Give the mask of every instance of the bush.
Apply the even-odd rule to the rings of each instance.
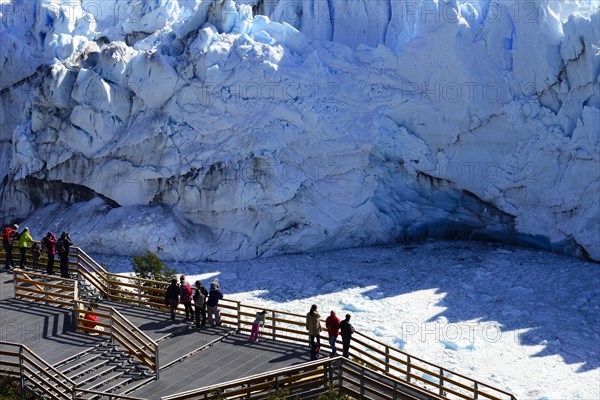
[[[14,400],[21,399],[19,387],[19,380],[16,378],[8,376],[0,376],[0,400]]]
[[[169,268],[155,254],[148,250],[144,256],[134,256],[133,259],[132,266],[135,276],[139,278],[148,279],[168,283],[177,274],[177,270]],[[165,283],[142,282],[142,286],[146,287],[150,290],[143,291],[144,294],[151,296],[156,296],[159,294],[154,289],[165,289]]]
[[[164,282],[169,282],[177,273],[177,271],[166,266],[155,254],[150,251],[147,251],[144,256],[134,256],[133,258],[132,267],[136,277]]]

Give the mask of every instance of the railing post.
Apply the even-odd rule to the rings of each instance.
[[[398,398],[398,392],[397,383],[395,380],[393,383],[393,395],[392,399],[395,400]]]
[[[139,287],[137,288],[138,300],[138,305],[141,305],[141,291],[142,293],[141,287]]]
[[[23,347],[21,344],[19,347],[19,373],[20,377],[21,397],[23,399],[25,399],[25,378],[24,374],[23,357]]]
[[[411,371],[411,360],[410,356],[407,355],[407,371],[406,378],[407,382],[410,382],[411,380],[411,375],[410,377]]]
[[[44,296],[45,304],[48,304],[48,295],[47,280],[48,280],[47,276],[45,276],[43,277],[44,281]]]
[[[17,294],[17,277],[18,273],[15,273],[13,277],[14,292],[13,293],[15,294],[15,298],[17,299],[19,298]]]
[[[477,400],[478,398],[478,383],[476,382],[474,382],[474,397],[473,395],[474,400]]]
[[[338,387],[338,391],[341,391],[343,386],[343,366],[346,361],[346,359],[342,359],[344,360],[339,361],[339,374]]]
[[[113,313],[113,309],[111,306],[110,311],[110,317],[109,315],[110,321],[110,330],[111,330],[110,334],[111,340],[111,344],[113,344],[115,343],[114,336],[114,321],[113,323],[114,317]]]
[[[159,347],[157,343],[155,346],[155,376],[156,380],[159,380],[160,376],[160,372],[159,353]]]
[[[388,373],[389,373],[389,365],[390,361],[389,356],[389,348],[387,345],[385,348],[385,372]]]
[[[440,396],[443,396],[444,394],[443,385],[444,387],[444,382],[443,378],[444,376],[444,372],[442,368],[439,369],[440,379],[440,385],[439,392]]]
[[[237,328],[238,332],[240,332],[241,326],[241,302],[238,302],[237,305]]]
[[[276,322],[275,318],[276,314],[275,311],[272,311],[272,339],[275,340],[276,338]]]
[[[72,315],[73,325],[73,331],[76,332],[77,332],[78,326],[77,318],[78,314],[78,300],[75,300],[74,302]]]
[[[361,366],[360,385],[360,397],[361,399],[364,398],[364,378],[365,368]]]

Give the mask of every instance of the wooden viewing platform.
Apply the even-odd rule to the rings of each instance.
[[[79,248],[73,248],[69,270],[74,280],[27,269],[0,272],[0,372],[21,378],[21,385],[39,394],[40,398],[179,399],[214,397],[214,389],[225,390],[228,398],[264,398],[266,393],[282,387],[303,398],[315,397],[332,385],[354,398],[381,399],[460,399],[515,400],[511,394],[400,351],[359,333],[354,334],[351,351],[360,364],[340,358],[309,363],[308,339],[304,324],[304,316],[275,310],[267,310],[267,318],[258,343],[249,342],[248,333],[258,307],[227,299],[220,301],[223,325],[197,329],[184,324],[171,322],[162,301],[167,283],[110,274]],[[102,330],[84,327],[83,314],[92,302]],[[323,350],[329,351],[326,338],[322,336]]]

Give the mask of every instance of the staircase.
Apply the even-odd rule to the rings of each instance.
[[[155,379],[153,373],[144,366],[134,361],[132,357],[115,345],[105,342],[63,361],[53,366],[76,383],[78,389],[84,389],[110,393],[126,394]],[[88,394],[80,398],[93,399],[103,397],[100,395]]]
[[[78,287],[78,291],[79,299],[83,301],[88,302],[98,303],[103,299],[102,296],[96,287],[95,287],[84,278],[81,274],[77,274]]]

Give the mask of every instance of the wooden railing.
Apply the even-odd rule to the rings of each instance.
[[[206,387],[163,397],[160,400],[210,399],[222,398],[233,399],[242,399],[267,398],[272,392],[285,390],[286,396],[301,395],[305,396],[310,392],[314,395],[325,393],[330,385],[338,386],[339,373],[334,373],[336,366],[340,364],[340,360],[327,359],[302,364],[298,366],[285,368],[266,373]]]
[[[372,369],[416,385],[440,396],[461,399],[514,400],[514,396],[509,393],[406,353],[369,337],[357,331],[352,338],[350,350],[351,356]],[[241,332],[249,332],[257,310],[267,310],[265,325],[261,330],[261,334],[274,339],[299,343],[308,343],[308,336],[305,326],[306,316],[302,315],[243,304],[239,302],[230,302],[236,305],[228,305],[229,301],[225,301],[223,307],[233,308],[239,307],[239,319],[231,323],[238,325]],[[331,350],[324,330],[320,338],[321,347],[327,351]]]
[[[336,390],[353,398],[376,398],[384,400],[394,400],[398,399],[411,400],[438,400],[442,398],[406,382],[389,377],[382,376],[380,372],[374,371],[362,365],[341,357],[314,361],[220,384],[162,397],[161,400],[215,399],[221,398],[234,399],[265,399],[277,393],[288,398],[304,398],[308,397],[313,398],[327,393],[331,390]]]
[[[514,396],[510,393],[457,373],[404,352],[357,332],[353,337],[351,344],[351,355],[375,370],[416,385],[440,396],[468,400],[478,399],[489,400],[515,400]],[[72,267],[75,272],[80,273],[104,295],[112,300],[141,305],[166,310],[163,300],[168,283],[109,273],[78,247],[73,247],[72,257],[77,260]],[[222,323],[236,328],[241,332],[249,332],[257,310],[267,310],[265,326],[261,329],[261,333],[274,339],[302,343],[308,343],[308,336],[305,327],[306,315],[284,312],[246,304],[230,299],[223,299],[219,303],[222,313]],[[322,349],[330,349],[326,336],[321,336]]]
[[[77,330],[93,334],[108,336],[115,342],[122,346],[126,352],[134,357],[142,364],[151,369],[154,373],[156,379],[159,379],[159,361],[158,344],[111,306],[96,305],[80,301],[75,301],[74,316]],[[86,314],[98,317],[97,323],[85,319]],[[92,311],[87,308],[92,306]]]
[[[47,396],[54,399],[75,399],[74,391],[76,383],[53,367],[32,351],[25,345],[9,342],[2,341],[0,344],[0,354],[2,358],[2,363],[5,373],[20,378],[21,393],[24,394],[26,387],[33,388],[39,392],[40,396]]]
[[[30,398],[25,396],[26,391],[30,391],[36,393],[36,398],[44,398],[74,400],[90,394],[95,394],[110,400],[142,400],[139,398],[109,393],[105,393],[78,388],[75,382],[49,364],[25,345],[11,342],[0,341],[0,360],[1,374],[11,376],[19,380],[22,398]]]
[[[78,282],[72,279],[56,277],[36,272],[24,271],[17,268],[13,270],[14,274],[14,292],[16,298],[23,298],[46,304],[67,307],[72,307],[74,302],[78,297]]]

